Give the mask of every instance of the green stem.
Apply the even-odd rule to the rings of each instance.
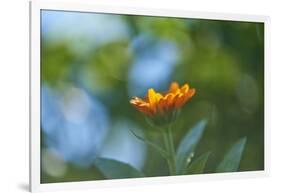
[[[175,151],[173,137],[171,127],[167,127],[169,128],[163,134],[165,146],[168,153],[167,163],[168,163],[170,175],[176,175],[176,168]]]
[[[169,140],[167,141],[169,141],[170,151],[172,166],[171,176],[172,175],[176,175],[176,162],[175,158],[176,154],[175,152],[174,143],[172,131],[171,127],[168,127],[168,136]]]

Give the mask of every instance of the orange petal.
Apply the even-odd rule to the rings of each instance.
[[[180,108],[183,104],[184,99],[184,95],[181,93],[177,95],[176,96],[174,100],[174,105],[176,108]]]
[[[161,98],[159,101],[157,106],[160,112],[164,112],[166,109],[166,102],[164,98]]]
[[[193,88],[189,90],[188,93],[186,93],[184,97],[183,104],[185,103],[190,99],[191,99],[194,94],[195,94],[196,90]]]
[[[175,94],[169,93],[166,97],[166,107],[169,109],[173,108],[174,102],[174,100]]]
[[[188,84],[184,84],[184,86],[182,86],[180,90],[182,94],[183,93],[184,94],[188,92],[189,90],[189,85]]]
[[[136,106],[137,109],[141,112],[146,114],[147,115],[152,115],[153,113],[149,107],[150,106],[143,105],[139,105],[141,106]]]
[[[187,93],[190,98],[196,93],[196,90],[193,88],[189,90],[188,93]]]
[[[134,98],[130,100],[130,103],[134,105],[145,103],[147,103],[141,99],[137,97],[134,97]]]
[[[160,112],[163,112],[163,106],[164,108],[163,103],[163,98],[162,94],[158,93],[156,93],[156,97],[157,101],[156,104],[157,110],[160,110]]]
[[[164,112],[166,110],[168,109],[168,103],[167,105],[168,101],[168,98],[172,97],[172,94],[170,93],[166,95],[161,99],[160,98],[159,104]]]
[[[170,86],[169,92],[175,93],[175,91],[176,93],[179,88],[179,86],[177,82],[172,82]]]
[[[157,102],[161,101],[159,100],[163,98],[162,94],[158,93],[155,94],[156,99],[156,103]]]
[[[152,88],[148,90],[148,95],[147,93],[148,97],[148,102],[151,104],[155,104],[157,100],[156,95],[156,91],[155,93],[154,88],[153,90]]]
[[[148,90],[148,95],[147,93],[148,99],[148,103],[150,104],[150,108],[154,111],[152,112],[156,112],[156,106],[157,100],[156,91],[155,93],[154,88],[153,90],[152,88]]]

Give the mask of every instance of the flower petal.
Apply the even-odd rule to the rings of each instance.
[[[174,102],[174,100],[175,94],[171,93],[169,93],[166,98],[166,105],[167,109],[169,109],[173,108]]]
[[[151,104],[155,104],[157,100],[156,95],[156,91],[155,93],[154,88],[153,90],[152,88],[148,90],[148,102]]]
[[[188,94],[189,98],[190,98],[195,94],[196,90],[193,88],[189,90],[187,94]]]
[[[148,105],[138,105],[140,106],[135,106],[139,111],[148,115],[153,115],[153,113]]]
[[[163,113],[166,109],[166,102],[164,98],[161,98],[158,103],[158,108],[161,113]]]
[[[162,94],[158,93],[155,94],[156,99],[156,103],[157,102],[161,101],[159,100],[163,98]]]
[[[176,93],[177,91],[178,89],[179,91],[179,86],[177,82],[172,82],[170,86],[169,92]]]
[[[148,95],[148,99],[149,105],[151,110],[155,113],[157,112],[157,104],[158,100],[160,97],[158,94],[160,93],[156,93],[154,89],[153,90],[152,88],[148,90],[148,94],[146,95]]]
[[[184,94],[188,92],[189,90],[189,85],[188,84],[184,84],[184,86],[182,86],[180,90],[182,94],[183,93]]]
[[[134,98],[130,100],[130,103],[135,106],[138,106],[142,104],[147,104],[148,106],[148,103],[137,97],[134,97]]]
[[[183,104],[184,98],[184,94],[180,93],[177,95],[176,96],[174,100],[174,105],[176,108],[180,108]]]
[[[197,91],[193,88],[189,90],[184,96],[183,104],[190,100],[195,93]]]

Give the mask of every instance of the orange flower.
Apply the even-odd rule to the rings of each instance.
[[[195,93],[195,89],[193,88],[189,88],[189,84],[185,84],[181,87],[179,87],[178,83],[174,82],[172,83],[171,83],[169,91],[166,93],[162,93],[162,94],[157,92],[152,88],[149,89],[147,95],[145,99],[143,99],[136,97],[130,100],[130,103],[136,107],[139,111],[149,116],[161,114],[175,110],[181,108]]]

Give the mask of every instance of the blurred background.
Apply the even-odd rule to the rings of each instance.
[[[102,175],[92,164],[95,157],[105,157],[125,162],[144,172],[148,176],[164,176],[169,174],[165,160],[153,150],[135,137],[129,130],[136,130],[152,139],[160,141],[160,138],[145,121],[143,115],[136,111],[129,103],[130,98],[134,96],[144,97],[148,88],[154,88],[158,91],[166,91],[171,81],[176,81],[182,84],[187,82],[198,91],[188,104],[183,108],[180,118],[174,131],[175,143],[178,144],[182,136],[198,121],[204,118],[208,119],[208,125],[194,157],[211,150],[211,155],[207,164],[206,173],[214,172],[215,168],[231,145],[244,135],[248,138],[239,171],[263,170],[264,166],[264,27],[262,23],[256,23],[174,18],[87,13],[43,10],[41,14],[41,183],[105,179]]]

